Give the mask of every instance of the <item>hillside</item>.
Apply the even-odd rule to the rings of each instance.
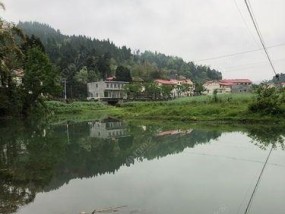
[[[100,40],[84,36],[73,36],[64,35],[59,31],[46,24],[42,24],[37,22],[19,22],[18,27],[24,31],[28,35],[38,37],[44,45],[45,49],[51,60],[59,69],[62,77],[67,79],[67,89],[68,97],[86,97],[86,82],[98,80],[115,74],[116,68],[121,65],[126,67],[130,70],[132,77],[136,76],[140,77],[146,81],[150,81],[156,78],[174,78],[178,76],[183,76],[191,79],[195,82],[200,83],[209,80],[218,80],[222,78],[222,74],[218,71],[210,68],[206,66],[196,65],[192,62],[185,62],[182,58],[170,56],[160,53],[148,51],[142,52],[139,51],[133,52],[125,46],[119,47],[109,40]]]

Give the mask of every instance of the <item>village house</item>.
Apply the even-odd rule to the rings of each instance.
[[[171,92],[171,97],[179,97],[192,96],[194,91],[194,86],[193,82],[189,79],[185,79],[179,80],[173,79],[167,80],[161,79],[157,79],[154,81],[158,86],[167,85],[172,86],[173,88]]]
[[[107,81],[100,80],[102,81],[87,83],[87,89],[88,95],[87,100],[102,100],[106,101],[114,99],[118,100],[121,99],[126,99],[127,97],[126,93],[124,88],[127,83],[128,85],[128,82],[119,81],[105,80]]]
[[[251,87],[252,83],[249,79],[224,79],[226,80],[214,81],[207,81],[207,82],[203,84],[203,86],[205,89],[204,95],[205,94],[213,94],[213,93],[216,89],[217,93],[247,93],[251,91]]]
[[[12,78],[13,82],[17,85],[15,86],[20,86],[22,84],[22,80],[24,76],[24,72],[23,69],[15,69],[17,70],[13,70],[12,73]],[[1,74],[0,77],[0,87],[3,87],[1,78]],[[7,85],[6,87],[8,87]]]
[[[214,91],[217,90],[217,93],[225,93],[224,90],[224,88],[221,88],[220,83],[219,81],[208,81],[203,84],[204,90],[205,88],[204,94],[213,94]]]

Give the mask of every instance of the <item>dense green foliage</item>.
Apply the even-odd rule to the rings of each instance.
[[[250,111],[255,113],[257,112],[265,114],[274,114],[272,115],[284,114],[285,112],[284,103],[285,105],[285,92],[284,88],[269,87],[268,85],[264,84],[263,86],[263,84],[257,88],[256,91],[257,95],[257,99],[252,103],[248,106]]]
[[[48,56],[44,52],[43,46],[39,40],[33,37],[29,38],[22,33],[20,29],[0,19],[0,100],[0,116],[15,115],[27,115],[32,109],[40,104],[43,96],[51,95],[51,94],[56,93],[59,87],[57,78],[58,74],[49,60]]]
[[[117,81],[121,81],[130,82],[132,81],[131,73],[129,69],[126,67],[122,66],[118,66],[116,70],[115,76]]]
[[[196,65],[192,62],[185,62],[182,58],[169,56],[160,53],[147,51],[141,53],[138,51],[132,53],[130,48],[125,47],[127,46],[118,47],[109,40],[102,40],[94,39],[84,36],[70,36],[64,35],[58,30],[56,30],[45,24],[41,24],[36,22],[20,22],[17,26],[25,31],[29,36],[34,35],[39,38],[42,42],[48,55],[53,63],[58,66],[61,72],[61,77],[67,79],[67,93],[69,98],[86,98],[87,95],[85,82],[78,81],[78,74],[84,67],[89,76],[93,76],[87,81],[93,81],[115,75],[117,67],[122,66],[129,69],[132,77],[140,77],[146,81],[150,81],[157,78],[174,78],[182,76],[189,78],[196,82],[203,82],[207,80],[218,80],[222,78],[221,73],[206,66],[200,66]]]

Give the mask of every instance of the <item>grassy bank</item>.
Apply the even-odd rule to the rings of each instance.
[[[116,108],[111,106],[96,102],[77,102],[67,103],[56,101],[47,101],[46,104],[50,117],[48,118],[54,122],[60,122],[68,120],[77,121],[83,121],[93,119],[98,119],[106,117],[116,111]]]
[[[186,97],[168,101],[160,101],[156,102],[152,101],[144,102],[127,102],[122,104],[118,107],[108,106],[100,103],[90,102],[75,102],[70,104],[66,104],[58,102],[47,102],[49,109],[53,112],[55,116],[63,118],[73,118],[71,117],[88,118],[92,119],[105,115],[112,116],[124,119],[139,119],[162,120],[198,121],[236,121],[247,122],[256,121],[254,122],[263,121],[280,122],[280,117],[269,115],[263,115],[256,113],[254,114],[248,111],[248,106],[255,98],[253,94],[231,94],[227,95],[219,95],[215,101],[212,96]]]

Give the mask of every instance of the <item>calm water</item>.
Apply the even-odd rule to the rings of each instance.
[[[283,138],[285,131],[284,127],[264,127],[250,126],[246,127],[214,126],[208,127],[200,125],[195,127],[185,124],[137,124],[127,123],[110,118],[99,121],[92,121],[84,123],[68,123],[60,125],[9,123],[0,125],[0,213],[41,214],[77,214],[82,212],[91,213],[95,210],[105,213],[144,214],[171,214],[175,213],[212,214],[243,214],[270,149],[274,148],[269,160],[256,193],[249,214],[285,213],[285,188],[284,184],[285,176],[285,153],[283,149]]]

